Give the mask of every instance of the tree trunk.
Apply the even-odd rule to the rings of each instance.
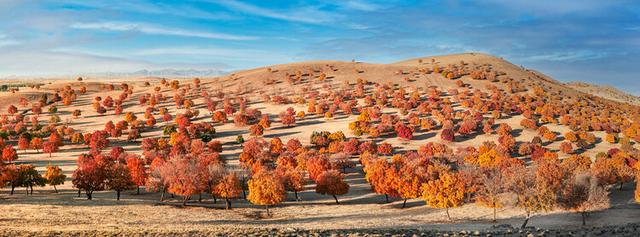
[[[620,182],[619,186],[619,190],[622,190],[623,188],[623,182]]]
[[[242,185],[243,199],[245,200],[247,199],[246,194],[245,188],[246,180],[245,182],[245,177],[243,174],[242,179]]]
[[[13,195],[14,193],[15,185],[12,184],[11,186],[11,190],[10,195]]]
[[[116,191],[117,195],[117,199],[119,202],[120,198],[120,193],[122,193],[118,190]]]
[[[217,199],[215,195],[212,194],[212,196],[214,200],[214,204],[216,204],[217,203]]]
[[[297,191],[294,190],[294,193],[296,201],[299,201],[299,199]]]
[[[58,193],[56,186],[57,185],[53,185],[55,192],[56,193]]]
[[[201,203],[202,199],[202,193],[200,193],[199,196],[198,202]]]
[[[26,195],[29,195],[29,187],[27,187],[29,186],[25,187]]]
[[[405,208],[406,206],[407,199],[405,198],[403,202],[402,208]]]
[[[453,221],[452,220],[449,213],[449,208],[448,207],[444,208],[446,209],[446,214],[449,221]]]
[[[336,204],[340,204],[336,196],[337,195],[331,195],[334,197]]]
[[[78,189],[78,197],[82,196],[81,195],[81,189]]]
[[[582,220],[582,225],[585,226],[586,224],[586,212],[581,212]]]
[[[29,185],[30,190],[30,194],[33,195],[33,185]]]
[[[140,195],[140,186],[137,186],[137,195]]]
[[[389,203],[389,199],[387,194],[384,194],[386,203]]]
[[[267,216],[271,216],[270,212],[269,211],[269,205],[265,205],[267,214]]]
[[[521,227],[521,228],[525,228],[530,218],[530,213],[528,213],[527,212],[526,217]]]
[[[224,199],[226,200],[226,208],[227,210],[231,209],[231,203],[229,199],[228,198]]]
[[[494,204],[493,211],[493,222],[496,222],[497,221],[496,214],[497,211],[495,206]]]
[[[188,198],[186,195],[184,198],[183,196],[183,200],[182,205],[183,207],[186,206],[186,205]]]
[[[92,200],[92,191],[86,191],[86,195],[88,200]]]
[[[161,193],[160,201],[163,202],[164,200],[165,190],[163,189]]]

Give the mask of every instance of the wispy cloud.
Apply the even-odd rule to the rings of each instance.
[[[78,0],[62,0],[57,2],[67,2],[63,4],[70,4],[73,6],[77,6],[95,9],[106,10],[112,10],[122,12],[129,12],[147,14],[169,16],[174,16],[191,19],[220,20],[227,20],[234,19],[234,17],[224,12],[198,9],[199,8],[176,2],[170,4],[166,3],[142,0],[140,1],[100,1]]]
[[[610,1],[592,0],[570,1],[544,0],[528,1],[497,0],[486,0],[485,2],[496,4],[514,11],[525,12],[535,15],[558,15],[579,13],[582,14],[588,14],[596,12],[600,12],[612,6],[630,3],[630,1],[626,0]]]
[[[341,15],[331,12],[322,11],[316,7],[310,6],[302,7],[293,9],[277,10],[261,7],[233,0],[216,0],[214,2],[232,10],[263,17],[288,21],[305,23],[320,24],[332,22],[342,17]]]
[[[587,60],[591,60],[604,58],[610,55],[608,53],[600,52],[595,52],[584,50],[582,51],[560,52],[544,54],[535,55],[522,58],[523,61],[554,61],[573,62]]]
[[[163,35],[187,37],[192,37],[227,40],[253,40],[258,39],[257,37],[236,35],[203,31],[196,31],[179,29],[177,28],[163,27],[142,23],[108,21],[110,22],[82,23],[75,23],[70,26],[75,29],[90,30],[122,31],[131,31],[155,35]]]
[[[345,8],[350,9],[362,11],[375,11],[380,9],[383,8],[382,5],[376,4],[376,3],[359,0],[351,0],[347,1],[343,1],[339,2],[340,5]]]
[[[16,40],[10,39],[7,36],[7,35],[0,33],[0,47],[10,46],[14,45],[18,45],[22,43]]]

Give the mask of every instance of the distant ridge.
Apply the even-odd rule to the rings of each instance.
[[[93,76],[119,77],[128,77],[126,76],[135,77],[193,77],[205,77],[218,76],[223,75],[229,72],[217,69],[196,70],[198,69],[168,69],[150,70],[145,69],[132,72],[107,72],[103,73],[87,74]]]
[[[579,81],[573,81],[564,84],[569,87],[570,87],[579,91],[597,96],[608,99],[624,103],[640,104],[640,97],[632,95],[621,90],[615,87],[607,85],[603,85],[591,84]]]

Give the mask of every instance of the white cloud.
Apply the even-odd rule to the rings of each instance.
[[[486,2],[497,4],[520,12],[525,12],[537,15],[559,15],[575,13],[579,13],[606,12],[608,7],[622,3],[619,1],[583,0],[579,1],[567,1],[547,0],[525,1],[501,0],[486,0]]]
[[[352,29],[359,30],[365,30],[371,28],[368,26],[363,24],[357,23],[349,23],[345,25]]]
[[[572,62],[586,60],[600,59],[608,56],[610,54],[599,52],[595,52],[589,51],[582,50],[578,51],[564,52],[559,52],[544,54],[535,55],[523,58],[524,61],[557,61]]]
[[[294,22],[298,22],[316,24],[320,24],[332,22],[343,16],[321,10],[316,7],[306,7],[284,10],[274,10],[260,7],[233,0],[220,0],[215,2],[230,9],[258,16]]]
[[[10,39],[7,36],[7,35],[0,33],[0,47],[10,46],[17,45],[21,44],[22,43],[16,40]]]
[[[107,22],[83,23],[75,23],[71,25],[71,28],[77,29],[90,30],[124,31],[133,31],[147,34],[158,35],[166,35],[188,37],[229,40],[254,40],[258,37],[236,35],[203,31],[196,31],[179,29],[175,28],[161,27],[144,23],[126,22],[109,21]]]
[[[169,15],[193,19],[218,20],[226,20],[233,19],[233,17],[223,12],[214,12],[197,8],[186,4],[183,5],[176,1],[170,2],[170,4],[160,2],[134,1],[98,1],[76,0],[64,0],[73,4],[86,7],[100,9],[113,10],[123,12],[132,12],[144,14],[162,15],[165,16]]]
[[[374,3],[358,0],[353,0],[349,1],[346,1],[339,3],[345,8],[362,11],[374,11],[378,10],[382,8],[382,6]]]

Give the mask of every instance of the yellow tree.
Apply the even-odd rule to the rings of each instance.
[[[281,180],[274,172],[261,170],[261,171],[255,174],[248,183],[249,193],[247,199],[252,203],[258,205],[264,205],[266,209],[268,215],[270,215],[269,206],[272,205],[278,204],[285,200],[285,195],[286,193],[285,188]]]
[[[422,187],[422,197],[429,206],[437,208],[445,208],[447,217],[450,220],[449,208],[461,205],[464,199],[464,195],[465,191],[463,182],[459,179],[457,175],[451,173],[445,172],[440,175],[438,179],[427,182]]]
[[[56,186],[57,185],[64,184],[65,178],[66,180],[66,175],[63,174],[61,169],[59,166],[47,165],[47,170],[44,176],[44,179],[45,177],[47,183],[53,186],[56,193],[58,192]]]

